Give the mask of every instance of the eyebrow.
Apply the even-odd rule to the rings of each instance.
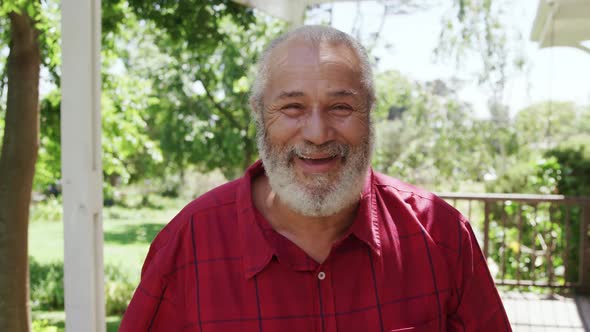
[[[341,90],[337,90],[328,92],[328,96],[333,97],[343,97],[354,96],[358,95],[358,92],[354,90],[350,89],[343,89]],[[283,91],[279,94],[278,99],[287,99],[292,98],[301,97],[305,95],[304,92],[300,91]]]

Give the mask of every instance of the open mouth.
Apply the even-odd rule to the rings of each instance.
[[[298,162],[302,168],[305,172],[314,173],[320,173],[328,171],[335,167],[342,158],[340,155],[322,156],[297,155],[296,158]]]
[[[332,156],[322,157],[312,157],[300,155],[296,156],[305,162],[310,163],[319,163],[328,162],[336,158],[337,157],[336,155]]]

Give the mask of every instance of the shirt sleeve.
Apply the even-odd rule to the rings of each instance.
[[[141,280],[135,292],[124,315],[118,332],[169,331],[181,330],[183,323],[180,289],[176,279],[168,277],[174,269],[182,242],[178,235],[173,234],[169,227],[165,227],[156,237],[150,247],[142,269]]]
[[[478,244],[470,224],[462,219],[463,239],[458,258],[458,264],[457,268],[459,273],[456,293],[458,298],[458,304],[454,313],[448,316],[448,331],[512,331],[509,321],[500,297],[488,268],[485,258]]]

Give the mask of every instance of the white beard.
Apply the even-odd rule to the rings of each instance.
[[[257,142],[258,148],[271,188],[277,195],[281,201],[294,211],[302,215],[312,217],[323,217],[330,216],[358,202],[364,186],[365,180],[370,164],[374,139],[373,127],[371,123],[368,134],[358,146],[351,146],[334,142],[318,146],[308,143],[304,143],[293,146],[275,146],[268,142],[265,129],[258,126]],[[326,174],[303,175],[303,179],[299,178],[294,168],[293,160],[299,156],[315,153],[325,153],[342,159],[342,166],[339,171]]]

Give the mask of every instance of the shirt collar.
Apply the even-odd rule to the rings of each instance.
[[[376,188],[373,169],[369,169],[365,182],[355,220],[351,226],[350,233],[352,234],[365,243],[372,249],[375,254],[381,255],[380,221],[379,218],[380,215],[378,211],[377,196],[375,192]]]
[[[264,235],[262,230],[256,221],[252,196],[252,180],[264,171],[261,161],[257,161],[247,169],[238,186],[238,191],[236,196],[238,213],[237,212],[238,229],[240,236],[241,251],[243,254],[243,263],[245,278],[249,279],[262,270],[271,261],[274,252]]]
[[[249,167],[240,181],[237,194],[238,222],[238,229],[240,236],[245,278],[249,279],[265,268],[275,254],[275,250],[267,240],[260,225],[256,220],[255,209],[252,198],[252,179],[264,172],[263,163],[259,160]],[[348,232],[369,246],[375,254],[381,255],[380,225],[375,192],[376,188],[374,184],[374,174],[371,168],[367,174],[356,218]]]

